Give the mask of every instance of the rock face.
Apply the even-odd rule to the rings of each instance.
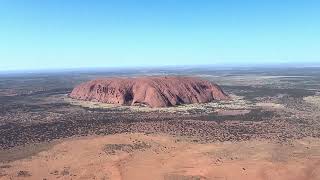
[[[196,78],[186,77],[141,77],[137,78],[112,78],[98,79],[83,83],[74,88],[70,95],[71,98],[88,101],[102,102],[104,103],[124,105],[139,105],[151,107],[165,107],[178,105],[182,104],[201,103],[209,102],[215,100],[223,100],[228,99],[228,97],[219,86],[208,81]]]

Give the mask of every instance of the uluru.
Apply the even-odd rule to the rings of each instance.
[[[111,104],[147,106],[152,108],[157,107],[166,107],[184,104],[201,103],[205,103],[217,100],[225,100],[229,98],[218,85],[203,79],[191,77],[174,76],[154,77],[150,76],[150,77],[120,78],[107,78],[92,80],[81,84],[75,87],[69,97],[80,100],[99,102]]]

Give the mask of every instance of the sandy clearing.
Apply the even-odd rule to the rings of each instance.
[[[315,107],[320,108],[320,96],[309,96],[302,98],[308,103],[310,103],[314,105]]]
[[[268,108],[275,109],[284,109],[285,108],[283,104],[280,104],[268,102],[263,102],[265,103],[256,103],[256,106],[261,107],[268,109]]]
[[[172,137],[165,135],[123,134],[115,135],[83,137],[79,138],[67,139],[56,145],[52,148],[29,158],[19,160],[4,164],[0,164],[0,179],[116,179],[128,179],[132,180],[149,179],[164,179],[168,180],[179,179],[204,179],[231,180],[229,179],[246,180],[250,179],[259,180],[265,180],[269,179],[276,180],[302,180],[300,179],[313,180],[320,179],[320,139],[308,138],[291,142],[286,144],[280,144],[271,142],[255,140],[240,142],[234,142],[212,143],[202,144],[191,142],[184,138]],[[124,144],[134,145],[143,143],[148,146],[122,151],[116,148],[114,154],[106,153],[105,148],[107,144],[116,144],[120,146]]]

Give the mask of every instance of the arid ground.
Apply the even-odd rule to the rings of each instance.
[[[147,179],[166,179],[170,180],[179,179],[254,179],[258,180],[269,179],[277,180],[280,179],[292,180],[311,179],[320,179],[320,140],[313,138],[305,138],[293,141],[284,144],[267,141],[251,140],[247,141],[235,142],[197,143],[184,138],[171,137],[164,134],[150,135],[135,133],[103,136],[90,136],[86,137],[65,139],[48,149],[33,156],[1,165],[3,178],[14,179],[100,179],[130,179],[134,180]]]
[[[262,180],[316,180],[320,179],[320,68],[294,68],[220,70],[189,68],[191,69],[170,69],[132,70],[80,72],[72,72],[0,75],[0,179],[142,179],[188,180],[195,179],[239,180],[243,179]],[[81,82],[101,77],[126,76],[133,77],[142,75],[185,75],[205,78],[218,84],[230,95],[231,100],[164,108],[154,108],[119,106],[75,100],[68,97],[73,87]]]

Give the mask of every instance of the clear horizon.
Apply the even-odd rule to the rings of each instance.
[[[244,66],[286,64],[299,64],[320,65],[320,59],[320,2],[315,0],[306,1],[292,0],[279,1],[273,0],[266,1],[252,0],[237,1],[233,0],[225,1],[186,1],[178,0],[148,1],[144,0],[132,1],[64,1],[60,0],[52,1],[31,0],[27,1],[18,0],[14,1],[5,0],[0,2],[0,71],[24,70],[61,69],[88,68],[139,67],[212,65],[223,66],[227,65]]]

